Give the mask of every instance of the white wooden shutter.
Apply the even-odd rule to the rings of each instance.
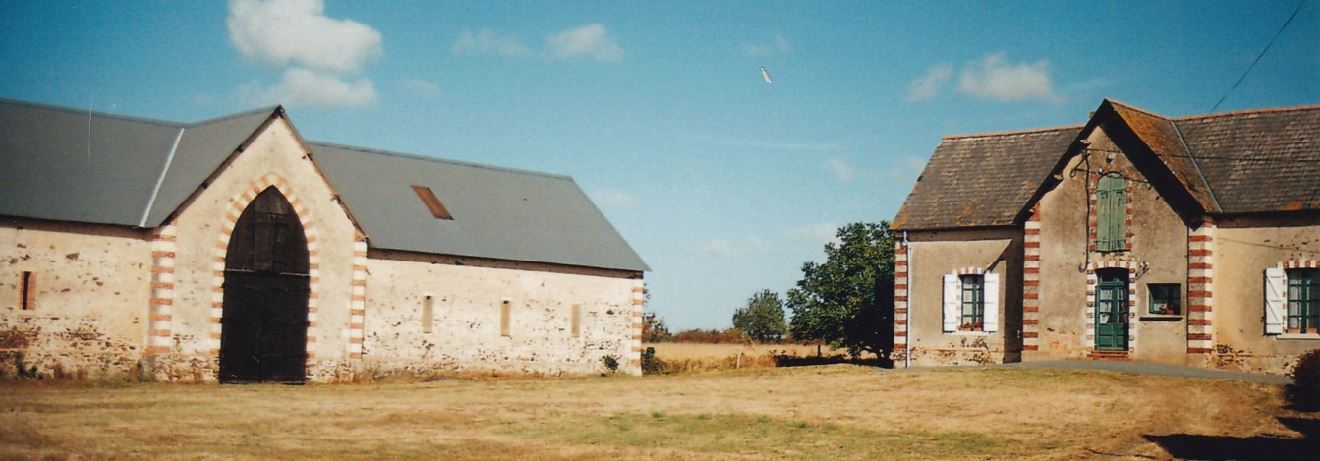
[[[983,330],[987,332],[993,332],[998,330],[999,322],[999,274],[991,272],[984,274],[983,294],[984,298],[984,309]]]
[[[1286,313],[1286,288],[1287,284],[1285,271],[1281,268],[1271,267],[1265,269],[1265,281],[1264,285],[1265,299],[1265,329],[1267,334],[1280,334],[1284,332],[1284,321]]]
[[[952,273],[944,275],[943,282],[944,289],[943,304],[943,330],[946,332],[952,332],[957,330],[958,322],[960,317],[959,304],[959,298],[961,290],[959,278],[957,274]]]

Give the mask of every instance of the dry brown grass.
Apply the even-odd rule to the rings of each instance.
[[[837,356],[846,354],[846,349],[834,349],[829,346],[821,346],[798,344],[756,344],[752,343],[740,344],[688,343],[662,342],[664,343],[646,343],[643,347],[655,347],[656,357],[665,363],[667,373],[696,373],[747,368],[773,368],[777,365],[774,358],[777,354],[783,356],[804,357],[815,356],[819,353],[825,356]]]
[[[1142,436],[1176,434],[1298,437],[1275,419],[1284,414],[1278,386],[1253,383],[1128,375],[1092,371],[986,368],[885,372],[866,367],[837,365],[637,378],[505,379],[347,385],[247,385],[241,386],[152,384],[109,386],[30,384],[0,384],[0,458],[341,459],[419,458],[430,459],[869,459],[1071,459],[1111,453],[1127,456],[1168,456]]]

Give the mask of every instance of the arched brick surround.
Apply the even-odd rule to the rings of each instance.
[[[1316,268],[1320,268],[1320,260],[1291,260],[1287,261],[1282,261],[1278,264],[1278,268],[1285,269]]]
[[[1095,352],[1095,320],[1096,312],[1095,291],[1098,283],[1097,270],[1112,268],[1119,268],[1126,269],[1128,276],[1127,286],[1128,322],[1128,340],[1127,351],[1135,350],[1137,343],[1137,327],[1135,329],[1137,314],[1135,282],[1140,263],[1128,260],[1103,260],[1090,263],[1086,266],[1086,277],[1087,283],[1085,315],[1084,319],[1085,331],[1084,343],[1088,351]]]
[[[954,272],[958,275],[985,275],[985,268],[981,267],[963,266],[955,269]]]
[[[275,187],[289,202],[302,225],[308,248],[309,268],[309,284],[307,346],[307,360],[309,364],[315,360],[313,348],[316,342],[320,259],[316,225],[302,200],[285,179],[274,173],[268,173],[250,183],[247,189],[230,199],[230,206],[224,217],[214,253],[212,276],[212,305],[210,319],[210,337],[207,349],[209,354],[218,357],[222,330],[224,272],[226,264],[226,257],[231,236],[244,210],[260,193],[269,187]]]

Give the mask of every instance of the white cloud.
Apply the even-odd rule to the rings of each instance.
[[[854,179],[856,173],[852,167],[841,157],[830,157],[825,164],[825,168],[841,182],[848,183]]]
[[[769,56],[777,54],[785,55],[790,54],[793,50],[791,43],[781,34],[777,34],[771,43],[747,43],[742,46],[743,52],[750,56]]]
[[[459,38],[454,44],[451,50],[454,55],[473,54],[491,54],[508,57],[526,56],[532,54],[532,50],[523,44],[517,36],[513,35],[502,36],[488,27],[475,32],[466,29],[460,32]]]
[[[989,54],[979,60],[967,64],[960,74],[957,90],[962,93],[977,98],[1008,102],[1035,100],[1059,102],[1063,99],[1055,92],[1048,61],[1042,60],[1031,63],[1023,62],[1015,64],[1007,63],[1004,58],[1004,53]]]
[[[552,34],[546,37],[546,43],[551,56],[561,58],[591,58],[596,60],[617,62],[623,58],[623,51],[613,38],[608,36],[606,28],[601,24],[588,24]]]
[[[925,75],[916,79],[909,83],[907,95],[905,99],[908,101],[927,101],[933,99],[943,87],[950,79],[953,73],[953,66],[950,64],[944,64],[929,67]]]
[[[836,236],[838,225],[832,222],[822,222],[815,224],[806,226],[787,229],[784,234],[794,241],[805,244],[816,245],[823,245],[827,243],[837,242]]]
[[[232,44],[246,57],[276,66],[295,64],[324,71],[353,72],[362,68],[368,61],[381,53],[381,34],[371,27],[354,21],[332,19],[325,16],[323,0],[230,0],[227,24]]]
[[[285,104],[291,106],[320,107],[347,107],[371,105],[377,101],[377,94],[370,80],[363,78],[350,82],[333,75],[300,68],[294,68],[286,70],[280,83],[265,89],[260,84],[251,83],[240,88],[240,95],[251,105]]]
[[[638,205],[639,201],[638,196],[624,192],[612,190],[599,190],[591,194],[596,203],[606,206],[620,208],[631,208]]]
[[[432,82],[424,80],[412,78],[407,78],[402,81],[402,85],[404,89],[419,96],[423,99],[431,99],[439,95],[440,91],[439,86]]]

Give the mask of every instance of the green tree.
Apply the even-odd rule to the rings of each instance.
[[[784,315],[783,304],[777,293],[765,289],[756,293],[748,299],[746,306],[736,310],[732,318],[733,326],[741,330],[751,339],[758,342],[772,341],[781,339],[787,331]]]
[[[790,326],[794,338],[824,340],[837,347],[846,347],[852,357],[856,357],[866,350],[884,358],[893,347],[893,235],[886,220],[879,223],[854,223],[843,226],[835,233],[839,241],[825,244],[826,261],[822,263],[809,261],[802,264],[803,277],[787,294],[787,306],[793,314]]]
[[[648,343],[669,341],[671,334],[663,319],[659,318],[654,312],[643,312],[642,335],[642,341]]]

